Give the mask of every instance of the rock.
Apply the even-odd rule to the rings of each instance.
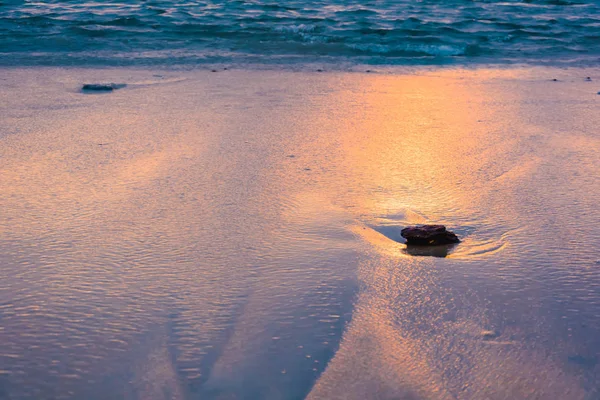
[[[447,231],[445,226],[441,225],[422,225],[403,228],[400,235],[407,240],[407,245],[424,245],[431,246],[458,243],[461,241],[457,237],[452,231]]]
[[[499,334],[495,331],[491,330],[485,330],[480,333],[482,337],[484,340],[488,340],[496,338],[498,335]]]
[[[126,86],[126,84],[121,84],[110,83],[106,84],[85,84],[82,86],[82,90],[85,91],[105,91],[103,92],[111,91],[122,88]]]
[[[91,91],[112,91],[115,89],[109,84],[84,84],[82,88],[82,90]]]

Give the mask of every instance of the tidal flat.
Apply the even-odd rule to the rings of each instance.
[[[547,399],[592,400],[600,397],[600,206],[600,111],[600,69],[523,67],[480,68],[381,68],[371,73],[235,69],[187,70],[116,68],[3,68],[0,77],[0,399]],[[402,242],[399,230],[414,224],[444,224],[463,241],[441,253],[410,252]],[[91,95],[80,90],[85,83],[126,83],[125,88]]]

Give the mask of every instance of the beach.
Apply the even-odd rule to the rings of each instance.
[[[597,246],[600,223],[600,135],[600,70],[591,68],[509,67],[368,67],[347,71],[219,67],[205,68],[92,68],[6,67],[0,74],[0,399],[597,399],[600,394],[600,257]],[[436,257],[415,254],[403,244],[399,229],[414,224],[444,224],[463,240]],[[127,84],[108,93],[83,93],[84,83]]]

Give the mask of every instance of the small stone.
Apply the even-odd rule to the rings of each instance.
[[[555,82],[556,82],[559,80],[555,78],[553,79],[551,80]]]
[[[496,332],[492,330],[485,330],[481,332],[481,335],[483,339],[487,340],[496,338],[498,336],[497,332]]]
[[[85,91],[92,91],[107,92],[123,88],[127,86],[126,84],[125,84],[106,83],[108,84],[85,84],[82,86],[82,90]]]
[[[585,81],[592,81],[591,77],[587,77],[586,76]]]
[[[401,236],[407,240],[407,245],[424,245],[429,246],[451,244],[460,242],[457,236],[451,231],[447,231],[445,226],[441,225],[421,225],[417,226],[407,227],[401,230]]]
[[[212,69],[211,72],[217,72],[217,70],[216,69]]]
[[[93,91],[112,91],[115,89],[109,84],[84,84],[82,88],[82,90]]]
[[[317,72],[323,72],[323,70],[321,69],[317,69]]]

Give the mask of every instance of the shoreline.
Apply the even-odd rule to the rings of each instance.
[[[273,63],[209,62],[205,63],[177,63],[167,65],[163,63],[149,64],[140,63],[124,64],[66,64],[62,65],[48,64],[0,64],[0,70],[23,69],[31,70],[36,69],[79,70],[116,70],[121,69],[143,71],[180,72],[195,72],[216,70],[217,72],[228,71],[298,72],[345,73],[367,73],[393,75],[412,73],[442,71],[473,71],[488,70],[503,71],[512,70],[521,72],[530,71],[548,71],[552,70],[563,71],[581,70],[588,71],[598,71],[600,67],[595,63],[574,65],[557,63],[539,64],[524,62],[501,62],[422,64],[372,64],[349,62],[314,62],[292,63]]]
[[[69,72],[77,74],[88,72],[110,73],[131,72],[142,74],[164,75],[175,74],[188,75],[208,73],[216,77],[223,74],[239,73],[260,74],[266,73],[283,74],[346,75],[359,75],[379,77],[408,76],[437,76],[454,77],[458,79],[499,79],[532,81],[571,82],[578,82],[579,78],[584,79],[587,84],[593,85],[600,82],[600,67],[568,67],[529,65],[525,64],[513,65],[484,64],[471,66],[457,65],[411,66],[383,66],[379,68],[366,65],[355,65],[348,69],[328,69],[322,65],[298,65],[294,66],[276,65],[250,65],[212,64],[208,65],[185,66],[177,65],[166,68],[162,66],[12,66],[0,66],[0,71],[26,71]],[[4,76],[0,81],[9,81]]]

